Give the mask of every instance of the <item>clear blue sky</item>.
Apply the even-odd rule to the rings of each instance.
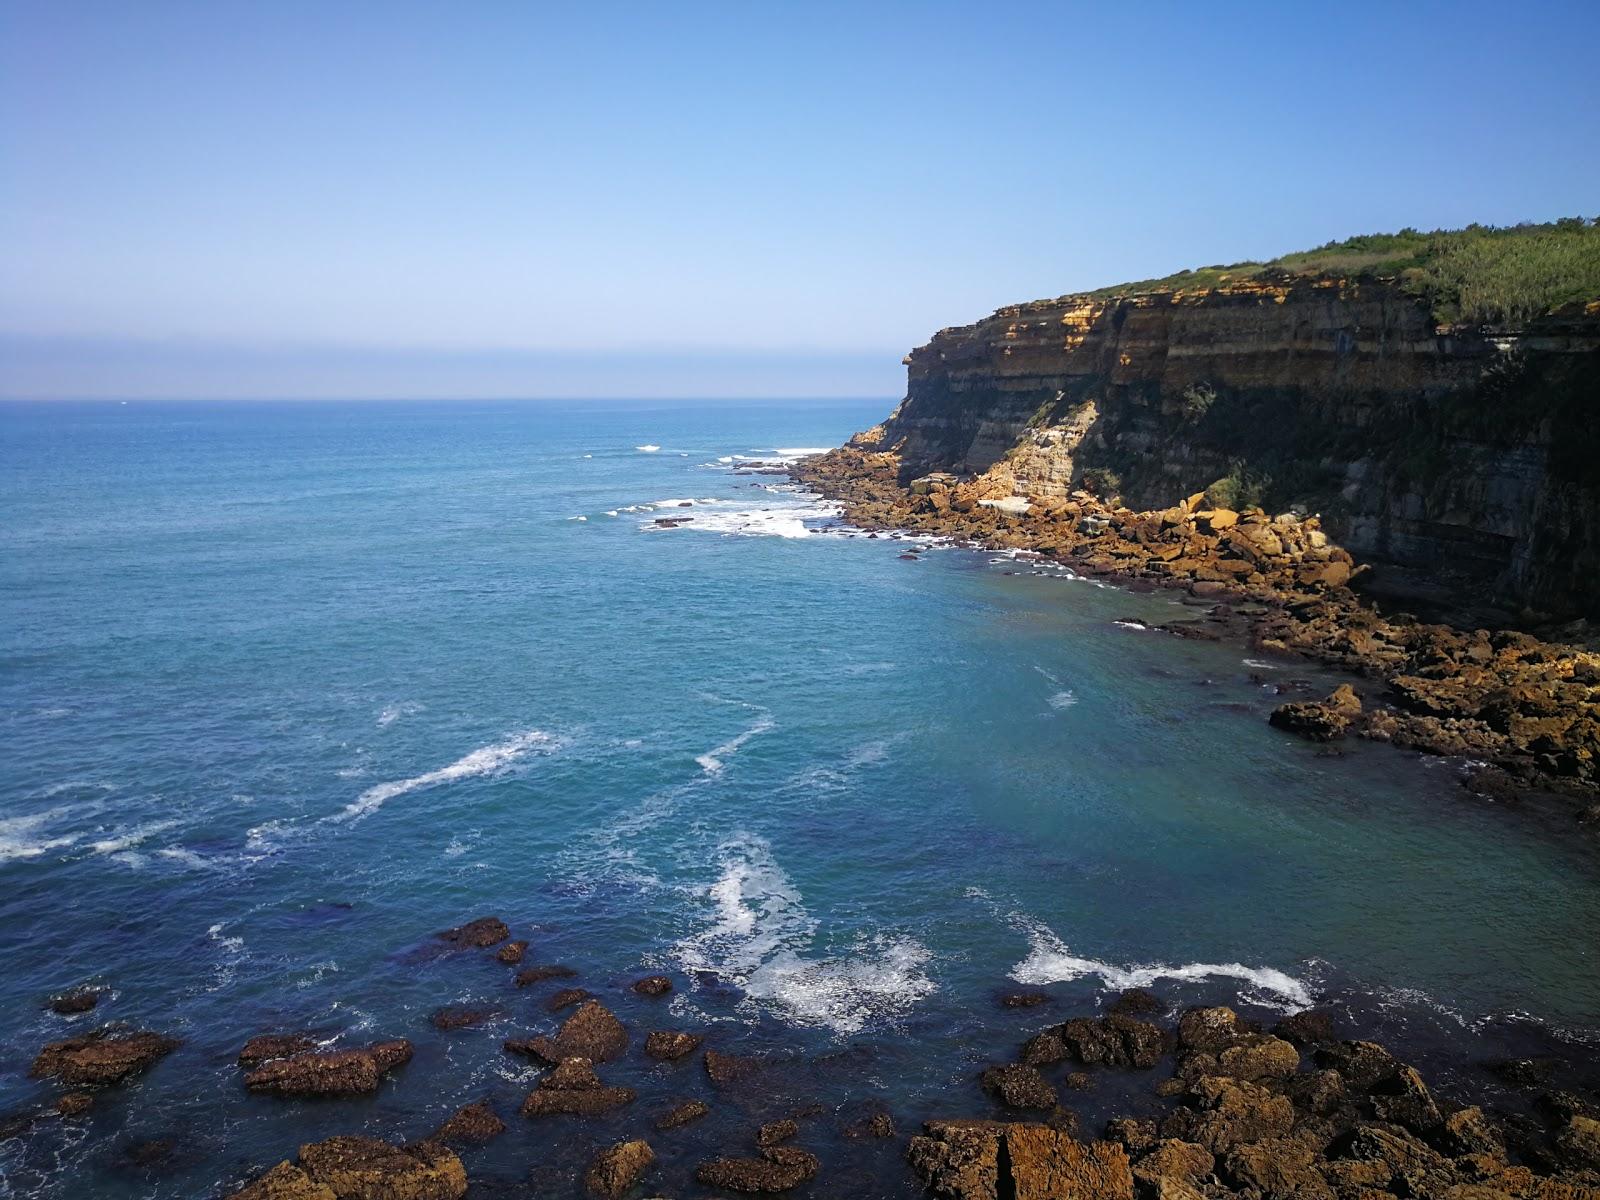
[[[1271,255],[1363,231],[1546,219],[1600,208],[1600,2],[1515,4],[691,4],[72,2],[0,2],[0,395],[896,395],[902,354],[941,326],[972,321],[1001,304],[1211,263]]]

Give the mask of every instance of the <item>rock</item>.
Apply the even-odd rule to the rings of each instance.
[[[1148,1015],[1160,1012],[1162,1007],[1161,1003],[1155,995],[1145,989],[1131,988],[1121,992],[1111,1006],[1111,1012],[1128,1016]]]
[[[1596,1171],[1600,1171],[1600,1120],[1580,1114],[1574,1114],[1554,1140],[1557,1152],[1565,1162],[1576,1168]]]
[[[1426,1136],[1434,1131],[1442,1122],[1441,1114],[1419,1073],[1411,1066],[1401,1066],[1397,1071],[1375,1084],[1372,1089],[1372,1103],[1374,1115],[1380,1120],[1403,1126],[1415,1133]]]
[[[895,1137],[898,1131],[892,1118],[887,1112],[877,1112],[857,1120],[846,1127],[843,1132],[846,1138],[855,1139],[867,1138],[882,1139]]]
[[[551,979],[576,977],[577,972],[571,968],[561,965],[544,965],[525,968],[516,975],[514,980],[517,987],[521,988]]]
[[[509,943],[498,950],[495,956],[498,961],[510,965],[521,964],[530,943],[525,940],[518,940]]]
[[[1048,1110],[1057,1107],[1058,1099],[1054,1089],[1036,1068],[1022,1064],[988,1068],[982,1075],[982,1086],[1003,1104],[1010,1108]]]
[[[651,997],[659,997],[670,993],[673,989],[673,983],[669,977],[662,975],[656,975],[639,979],[631,985],[632,990],[639,994]]]
[[[493,1014],[488,1010],[465,1008],[448,1007],[436,1010],[430,1017],[430,1022],[437,1030],[450,1031],[477,1026],[488,1020]]]
[[[145,1031],[122,1034],[102,1030],[46,1045],[33,1062],[30,1073],[35,1077],[57,1077],[64,1083],[73,1088],[105,1086],[116,1084],[145,1069],[178,1047],[179,1041]]]
[[[239,1053],[237,1061],[240,1068],[253,1069],[271,1060],[290,1057],[316,1049],[317,1043],[311,1036],[303,1034],[257,1035],[249,1039]]]
[[[1251,1031],[1231,1008],[1219,1007],[1189,1009],[1180,1017],[1177,1034],[1177,1045],[1181,1051],[1219,1052],[1239,1037]]]
[[[487,1099],[462,1107],[442,1124],[432,1137],[438,1141],[468,1145],[484,1145],[504,1132],[507,1127],[494,1111]]]
[[[1236,1146],[1225,1155],[1223,1175],[1247,1195],[1295,1197],[1299,1200],[1333,1199],[1333,1192],[1314,1166],[1315,1152],[1311,1146],[1291,1138],[1280,1138]]]
[[[1397,1073],[1401,1066],[1383,1046],[1367,1041],[1345,1041],[1318,1050],[1314,1057],[1318,1065],[1339,1072],[1352,1092],[1369,1092],[1375,1085]]]
[[[1550,1057],[1538,1058],[1494,1060],[1486,1064],[1488,1069],[1514,1087],[1525,1089],[1537,1088],[1547,1085],[1560,1065],[1560,1060]]]
[[[1158,1138],[1156,1122],[1150,1119],[1136,1118],[1118,1118],[1107,1122],[1104,1139],[1122,1145],[1132,1157],[1154,1146]]]
[[[1200,1144],[1172,1139],[1168,1139],[1153,1143],[1147,1153],[1139,1155],[1132,1169],[1135,1180],[1153,1190],[1158,1190],[1163,1181],[1180,1181],[1191,1186],[1197,1181],[1211,1174],[1215,1165],[1214,1155]]]
[[[246,1074],[244,1082],[248,1090],[290,1096],[356,1095],[376,1091],[384,1073],[409,1061],[412,1055],[411,1043],[404,1039],[396,1039],[360,1049],[308,1052],[268,1062]]]
[[[1285,1017],[1274,1026],[1273,1032],[1276,1036],[1302,1048],[1333,1042],[1333,1023],[1331,1014],[1317,1010],[1304,1010]]]
[[[1168,1034],[1157,1026],[1122,1013],[1114,1013],[1101,1019],[1075,1018],[1035,1036],[1024,1045],[1020,1057],[1028,1065],[1046,1065],[1070,1057],[1085,1064],[1145,1068],[1153,1067],[1170,1048],[1171,1040]]]
[[[1000,1007],[1013,1009],[1033,1007],[1047,1002],[1049,998],[1047,993],[1037,990],[1009,993],[996,998]]]
[[[648,1056],[665,1061],[677,1060],[693,1052],[702,1042],[702,1037],[684,1032],[670,1031],[653,1031],[647,1037],[645,1043],[645,1051]]]
[[[585,1186],[590,1193],[610,1200],[619,1200],[636,1182],[643,1173],[654,1161],[655,1155],[648,1143],[639,1139],[616,1144],[599,1153],[592,1162],[585,1176]]]
[[[1198,1108],[1177,1110],[1160,1124],[1163,1137],[1198,1143],[1214,1152],[1220,1152],[1234,1145],[1287,1135],[1293,1126],[1294,1110],[1291,1101],[1256,1084],[1233,1079],[1206,1077],[1196,1083],[1191,1092]]]
[[[1073,1091],[1088,1091],[1094,1086],[1094,1077],[1086,1072],[1071,1072],[1063,1078],[1063,1086]]]
[[[65,1094],[57,1101],[56,1108],[57,1114],[65,1118],[76,1117],[86,1112],[93,1106],[94,1098],[93,1094],[89,1092],[78,1091]]]
[[[341,1200],[330,1188],[314,1180],[301,1168],[288,1162],[282,1162],[239,1191],[232,1193],[228,1200]]]
[[[798,1134],[798,1123],[791,1118],[767,1123],[759,1128],[756,1135],[756,1143],[758,1147],[774,1146],[792,1139]]]
[[[95,988],[82,987],[51,998],[47,1006],[57,1015],[77,1015],[88,1012],[95,1008],[98,1002],[100,993]]]
[[[583,1002],[591,997],[591,993],[582,988],[569,988],[560,990],[549,998],[545,1003],[546,1010],[550,1012],[558,1012],[564,1009]]]
[[[710,1113],[710,1106],[699,1100],[689,1100],[678,1104],[656,1119],[655,1128],[663,1131],[672,1130],[700,1119]]]
[[[1439,1135],[1440,1144],[1453,1155],[1484,1154],[1500,1159],[1505,1153],[1504,1142],[1490,1124],[1482,1109],[1475,1105],[1457,1111],[1446,1118]]]
[[[467,1191],[467,1176],[462,1162],[454,1153],[438,1143],[427,1142],[400,1148],[370,1137],[343,1136],[300,1147],[299,1166],[315,1182],[328,1187],[339,1200],[460,1200]]]
[[[476,919],[458,927],[436,934],[438,938],[463,948],[486,948],[504,941],[511,935],[508,926],[498,917],[486,917]]]
[[[700,1164],[696,1171],[696,1180],[707,1186],[747,1193],[769,1193],[786,1191],[814,1178],[821,1164],[815,1156],[799,1148],[780,1146],[761,1150],[759,1158],[718,1158]]]
[[[708,1049],[703,1056],[704,1065],[708,1076],[713,1084],[720,1087],[730,1086],[747,1078],[759,1070],[761,1063],[759,1059],[722,1053]]]
[[[554,1037],[535,1037],[526,1043],[527,1052],[554,1065],[570,1058],[582,1058],[596,1063],[610,1061],[621,1056],[629,1043],[629,1036],[620,1021],[598,1001],[590,999],[583,1002],[576,1012],[566,1020]]]
[[[1300,1053],[1291,1043],[1270,1035],[1248,1034],[1240,1037],[1216,1054],[1198,1053],[1188,1056],[1181,1069],[1186,1077],[1213,1075],[1255,1081],[1265,1079],[1286,1078],[1295,1074],[1300,1064]]]
[[[526,1117],[566,1114],[592,1116],[631,1103],[637,1095],[631,1088],[604,1086],[594,1071],[592,1063],[587,1058],[575,1057],[560,1062],[525,1099],[520,1112]]]
[[[1361,714],[1362,708],[1360,700],[1348,684],[1342,684],[1324,700],[1307,702],[1291,702],[1280,706],[1273,711],[1269,719],[1269,724],[1310,740],[1325,742],[1343,736],[1353,720]]]
[[[976,1121],[930,1121],[923,1136],[913,1137],[907,1151],[907,1160],[933,1195],[955,1200],[1133,1200],[1133,1180],[1124,1148],[1111,1142],[1080,1143],[1069,1134],[1046,1125]]]

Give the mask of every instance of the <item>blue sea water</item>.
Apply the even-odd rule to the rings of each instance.
[[[208,1196],[334,1132],[418,1138],[463,1103],[491,1095],[513,1130],[467,1162],[480,1194],[565,1194],[594,1147],[642,1130],[671,1097],[710,1094],[699,1067],[650,1064],[635,1052],[607,1074],[641,1089],[635,1107],[591,1124],[525,1122],[512,1114],[539,1072],[499,1050],[502,1038],[555,1027],[542,1002],[563,983],[519,990],[489,953],[440,954],[434,931],[496,913],[532,942],[528,963],[568,963],[633,1029],[698,1028],[720,1049],[776,1054],[787,1064],[767,1101],[718,1102],[713,1119],[660,1138],[654,1188],[681,1192],[697,1162],[770,1110],[820,1102],[819,1130],[881,1102],[906,1129],[925,1116],[988,1112],[974,1075],[1029,1032],[1138,984],[1174,1008],[1220,998],[1262,1015],[1329,1001],[1426,1050],[1458,1038],[1548,1036],[1591,1051],[1600,1022],[1600,867],[1567,822],[1510,810],[1458,787],[1459,764],[1361,743],[1333,756],[1265,725],[1281,685],[1334,678],[1233,644],[1183,641],[1138,627],[1187,613],[1172,595],[1132,595],[1000,555],[853,533],[779,477],[736,471],[738,463],[837,444],[890,405],[483,404],[13,404],[0,408],[0,745],[0,1196]],[[233,1059],[249,1035],[307,1029],[339,1046],[409,1036],[418,1052],[372,1099],[308,1104],[246,1095]],[[20,1121],[60,1091],[26,1075],[40,1045],[110,1021],[177,1035],[181,1049],[77,1120]],[[828,1167],[812,1195],[901,1195],[898,1149],[814,1135]],[[84,983],[106,989],[95,1013],[67,1020],[45,1010],[50,995]],[[428,1014],[455,1003],[493,1008],[487,1027],[441,1034]],[[1027,984],[1053,993],[1045,1008],[1007,1011],[994,996]],[[678,982],[669,1000],[635,997],[625,984],[659,970]],[[1124,1099],[1109,1078],[1086,1112]],[[136,1148],[165,1138],[171,1152],[148,1163]]]

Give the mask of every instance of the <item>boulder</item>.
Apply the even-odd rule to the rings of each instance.
[[[815,1177],[821,1165],[815,1155],[796,1147],[779,1146],[762,1149],[756,1158],[717,1158],[700,1164],[695,1175],[697,1181],[707,1186],[746,1193],[772,1193],[790,1190]]]
[[[631,989],[638,994],[651,997],[661,997],[673,991],[673,983],[669,977],[662,975],[655,975],[639,979],[631,985]]]
[[[509,939],[510,930],[499,917],[482,917],[435,935],[440,939],[462,948],[487,948]]]
[[[1035,1067],[1023,1064],[991,1067],[982,1073],[982,1086],[1004,1105],[1011,1108],[1049,1110],[1057,1106],[1058,1098],[1054,1088]]]
[[[616,1017],[598,1001],[591,999],[583,1002],[576,1012],[565,1021],[553,1037],[535,1037],[522,1044],[528,1053],[549,1063],[556,1064],[571,1058],[583,1058],[595,1063],[610,1061],[621,1056],[630,1041],[627,1031]]]
[[[460,1200],[467,1191],[467,1176],[462,1162],[453,1152],[438,1143],[426,1142],[400,1148],[370,1137],[343,1136],[300,1147],[299,1167],[316,1183],[326,1186],[340,1200]]]
[[[33,1062],[30,1073],[35,1077],[58,1077],[64,1084],[75,1088],[114,1085],[145,1069],[178,1047],[179,1041],[146,1031],[118,1033],[101,1030],[46,1045]]]
[[[272,1060],[246,1074],[244,1082],[248,1090],[290,1096],[356,1095],[376,1091],[383,1074],[409,1061],[412,1055],[412,1044],[404,1039],[396,1039],[359,1049],[301,1053],[288,1058]]]
[[[483,1145],[503,1133],[507,1128],[486,1099],[463,1107],[446,1120],[433,1135],[434,1140],[467,1145]]]
[[[316,1049],[317,1043],[311,1036],[303,1034],[270,1034],[255,1036],[248,1040],[238,1055],[238,1064],[241,1068],[254,1069],[271,1060],[290,1057]]]
[[[614,1145],[600,1152],[592,1161],[585,1176],[585,1185],[588,1192],[609,1200],[619,1200],[654,1161],[655,1155],[649,1144],[640,1138]]]
[[[1237,1038],[1249,1032],[1249,1028],[1230,1007],[1219,1006],[1189,1009],[1180,1017],[1177,1033],[1177,1044],[1180,1052],[1198,1051],[1215,1053],[1230,1045]]]
[[[496,953],[496,960],[509,965],[521,964],[530,943],[525,940],[516,940],[501,947]]]
[[[955,1200],[1133,1200],[1133,1180],[1124,1147],[1108,1142],[1080,1143],[1068,1133],[1047,1125],[980,1121],[930,1121],[923,1135],[912,1138],[907,1151],[907,1160],[933,1195]]]
[[[672,1130],[700,1119],[710,1113],[710,1106],[699,1100],[690,1100],[679,1103],[656,1119],[655,1128],[663,1131]]]
[[[758,1147],[774,1146],[793,1139],[798,1133],[798,1123],[791,1118],[766,1123],[758,1129],[755,1140]]]
[[[47,1006],[57,1015],[79,1015],[90,1011],[96,1007],[99,999],[99,991],[89,987],[81,987],[51,998]]]
[[[566,1114],[592,1116],[631,1103],[637,1094],[630,1088],[605,1086],[594,1072],[592,1063],[587,1058],[575,1057],[560,1062],[525,1099],[520,1112],[526,1117]]]
[[[647,1055],[658,1060],[671,1061],[679,1059],[691,1053],[700,1046],[703,1040],[701,1036],[679,1031],[653,1031],[647,1036],[644,1049]]]

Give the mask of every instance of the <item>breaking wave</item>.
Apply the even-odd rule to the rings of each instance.
[[[406,793],[463,779],[492,774],[503,770],[531,752],[550,753],[557,743],[555,738],[541,730],[528,730],[514,735],[503,741],[478,748],[447,766],[407,779],[379,784],[367,789],[334,819],[347,821],[359,819],[377,810],[389,800]]]

